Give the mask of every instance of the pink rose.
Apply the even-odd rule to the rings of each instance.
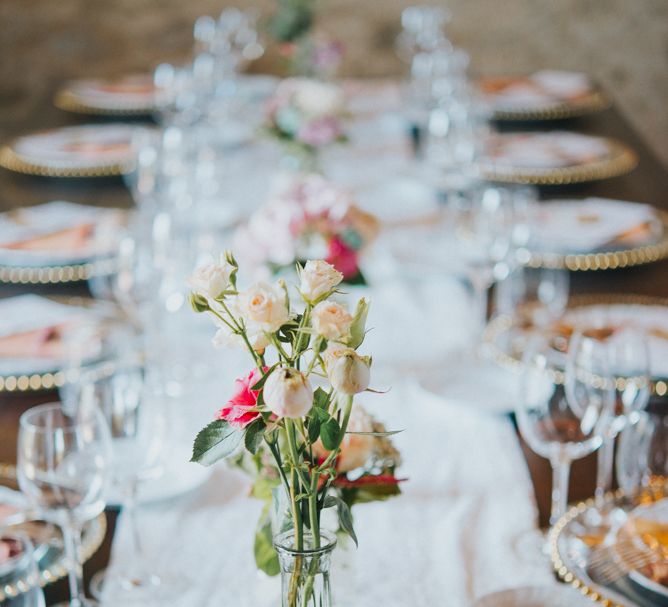
[[[345,279],[354,278],[359,272],[357,254],[354,250],[348,247],[343,241],[336,237],[330,240],[328,248],[328,254],[326,260],[329,264],[333,265],[338,271],[342,273]]]
[[[340,137],[342,133],[342,128],[338,118],[326,117],[302,125],[296,135],[297,140],[314,147],[320,147],[328,144]]]
[[[259,393],[259,390],[255,391],[250,388],[262,379],[262,374],[267,372],[268,367],[264,367],[262,373],[259,369],[255,368],[249,373],[247,377],[235,380],[235,393],[223,408],[217,412],[216,419],[225,420],[234,428],[243,429],[260,416],[260,412],[248,410],[256,406]]]

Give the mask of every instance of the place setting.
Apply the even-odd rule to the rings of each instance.
[[[585,73],[561,70],[542,70],[526,75],[513,76],[509,75],[479,77],[476,83],[484,101],[492,111],[494,119],[512,121],[547,120],[571,118],[585,115],[605,109],[612,103],[608,97]]]

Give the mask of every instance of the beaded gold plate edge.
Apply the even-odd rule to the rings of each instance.
[[[82,563],[88,561],[103,543],[107,527],[105,514],[101,513],[87,525],[82,538],[81,553]],[[39,583],[41,588],[68,575],[64,553],[61,557],[40,572]],[[28,590],[23,584],[10,582],[0,585],[0,604],[7,599],[16,597]],[[0,485],[2,480],[16,482],[17,474],[16,467],[6,463],[0,463]]]
[[[601,91],[594,91],[584,98],[577,102],[570,103],[566,102],[543,108],[496,109],[492,111],[494,120],[509,121],[523,121],[554,120],[580,117],[609,108],[612,104],[611,99]]]
[[[531,268],[566,269],[573,271],[590,271],[618,269],[657,262],[668,257],[668,212],[656,209],[663,226],[663,232],[660,239],[656,242],[624,249],[588,253],[570,254],[565,254],[545,252],[529,251],[529,260],[525,265]]]
[[[522,364],[520,360],[498,345],[500,338],[514,327],[514,321],[510,316],[502,315],[491,320],[485,329],[483,337],[483,351],[485,356],[500,366],[514,372],[519,372]],[[614,305],[623,304],[627,305],[668,306],[668,299],[666,298],[628,294],[597,294],[593,295],[574,296],[569,302],[568,310],[595,305]],[[654,378],[651,382],[651,388],[652,394],[661,397],[668,395],[668,378]]]
[[[605,159],[583,165],[550,169],[508,168],[500,170],[488,164],[480,163],[477,168],[483,178],[489,181],[538,185],[565,185],[606,179],[626,174],[634,169],[638,163],[638,158],[635,152],[625,145],[615,140],[606,139],[610,153]]]
[[[54,100],[54,105],[63,110],[81,114],[105,116],[144,116],[152,114],[156,108],[152,106],[122,107],[110,107],[92,106],[85,103],[74,93],[66,88],[56,93]]]
[[[125,163],[115,163],[104,165],[85,167],[77,167],[73,166],[65,167],[56,167],[41,165],[27,161],[15,153],[11,143],[0,148],[0,166],[12,171],[24,174],[47,177],[98,177],[119,176],[127,173],[131,169],[132,163],[129,161]]]
[[[116,269],[116,260],[112,257],[76,264],[72,264],[48,266],[24,266],[0,265],[0,283],[13,284],[64,284],[89,280],[94,277],[108,275]]]
[[[595,505],[595,499],[593,497],[575,504],[562,516],[550,530],[548,534],[548,546],[553,568],[559,579],[569,585],[594,602],[607,607],[628,607],[630,600],[620,604],[613,596],[606,596],[605,589],[593,587],[591,582],[582,578],[566,564],[559,549],[560,536],[574,519]],[[610,492],[604,496],[607,503],[620,498],[625,494],[620,489],[615,492]]]

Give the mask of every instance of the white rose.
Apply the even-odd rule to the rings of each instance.
[[[230,327],[217,318],[214,318],[214,322],[217,328],[217,330],[212,340],[214,347],[231,346],[243,347],[245,345],[241,336],[233,332]],[[263,331],[247,331],[248,340],[252,347],[256,352],[263,353],[269,343],[268,339]]]
[[[274,332],[289,320],[289,315],[285,300],[285,296],[283,291],[264,282],[257,282],[239,295],[237,305],[240,314],[249,327],[256,327],[262,331]]]
[[[328,340],[343,341],[349,337],[353,317],[341,304],[329,301],[322,301],[313,308],[312,315],[312,326],[317,335],[321,336]]]
[[[308,260],[299,273],[300,281],[300,290],[303,297],[307,302],[316,303],[327,294],[342,281],[343,277],[342,273],[336,270],[333,266],[322,260]]]
[[[263,391],[264,401],[271,411],[280,417],[297,418],[305,416],[311,408],[313,403],[313,391],[307,377],[296,369],[279,367],[272,372],[264,384]]]
[[[341,393],[351,395],[362,392],[368,388],[370,381],[370,369],[371,361],[370,357],[358,355],[356,351],[350,348],[334,346],[326,349],[323,356],[328,377],[334,389]]]
[[[231,275],[233,268],[222,256],[218,263],[212,263],[200,266],[196,269],[187,282],[193,289],[209,298],[216,299],[226,290],[229,285]]]
[[[295,89],[293,95],[293,100],[296,107],[304,113],[314,118],[319,118],[331,116],[337,116],[343,112],[344,104],[344,97],[340,88],[331,84],[305,79],[299,79],[295,84]]]

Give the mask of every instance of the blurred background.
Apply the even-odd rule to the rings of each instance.
[[[447,30],[452,41],[471,53],[473,72],[487,74],[530,71],[544,67],[577,70],[591,74],[613,97],[615,103],[668,166],[668,11],[667,0],[516,0],[449,0],[446,4],[455,17]],[[0,5],[0,83],[0,137],[15,134],[14,123],[30,115],[66,78],[99,77],[146,71],[163,61],[178,62],[187,58],[192,49],[191,25],[202,14],[218,15],[223,8],[235,3],[227,0],[56,0],[1,0]],[[346,52],[341,75],[382,76],[401,74],[406,69],[393,51],[393,42],[400,28],[400,13],[409,0],[323,0],[316,28],[346,42]],[[271,51],[253,65],[251,71],[275,72],[280,69]],[[249,0],[244,6],[255,6],[267,17],[275,7],[273,0]],[[52,126],[54,121],[45,116],[43,126]]]

